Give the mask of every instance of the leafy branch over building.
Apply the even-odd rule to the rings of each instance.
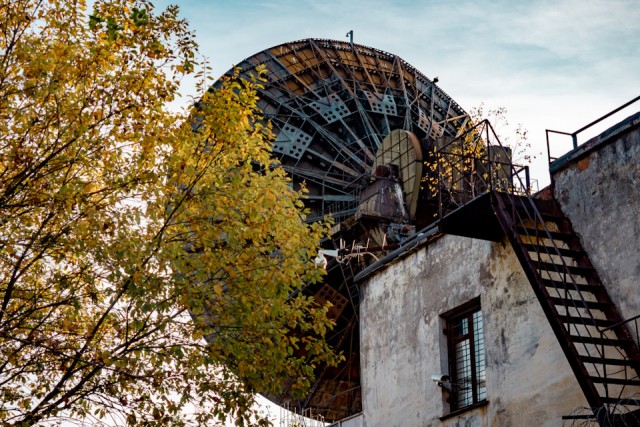
[[[290,392],[310,387],[315,363],[333,364],[338,359],[322,339],[331,324],[325,307],[297,292],[303,284],[319,280],[319,273],[310,262],[327,227],[305,224],[300,192],[292,191],[284,173],[271,158],[269,129],[257,126],[256,91],[260,81],[227,82],[203,98],[198,112],[172,113],[166,106],[177,97],[181,78],[198,70],[195,38],[174,8],[156,12],[150,2],[125,0],[97,1],[89,13],[84,1],[17,1],[0,8],[0,300],[0,419],[19,426],[52,419],[137,425],[203,424],[215,418],[236,417],[239,426],[248,423],[255,389],[277,393],[288,377]]]

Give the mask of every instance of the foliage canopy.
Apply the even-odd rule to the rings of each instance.
[[[159,12],[146,0],[97,0],[89,13],[83,0],[14,0],[0,4],[0,292],[0,417],[5,423],[28,425],[46,420],[64,419],[82,422],[138,425],[201,424],[233,414],[240,426],[250,421],[253,392],[257,389],[276,394],[286,376],[293,390],[304,390],[312,379],[314,363],[334,363],[337,358],[322,339],[330,324],[325,308],[298,292],[302,285],[320,278],[310,262],[327,227],[305,224],[299,192],[292,191],[283,172],[271,157],[268,128],[256,110],[256,82],[226,80],[220,89],[205,95],[197,112],[171,113],[166,105],[175,99],[182,76],[198,71],[195,40],[174,6]]]

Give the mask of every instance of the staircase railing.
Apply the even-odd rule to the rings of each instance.
[[[514,165],[509,156],[498,159],[490,153],[507,153],[490,123],[486,120],[474,126],[450,142],[437,149],[435,166],[436,172],[435,184],[439,205],[438,214],[440,218],[486,193],[492,192],[499,209],[498,216],[505,215],[503,223],[523,264],[528,264],[528,275],[539,298],[545,301],[542,306],[558,338],[591,407],[605,406],[590,376],[606,377],[605,363],[602,368],[594,364],[590,374],[587,370],[583,357],[605,359],[604,346],[589,345],[587,339],[580,342],[571,341],[571,336],[587,337],[591,339],[601,338],[601,328],[580,288],[579,282],[572,272],[554,237],[531,195],[528,167]],[[545,279],[558,283],[562,286],[554,286],[551,292],[543,284]],[[535,249],[535,261],[525,247],[525,242]],[[545,268],[538,268],[546,261]],[[542,277],[545,270],[547,277]],[[578,349],[584,353],[579,355]]]
[[[529,167],[515,164],[511,160],[510,155],[499,159],[491,153],[501,153],[510,154],[508,148],[504,147],[490,122],[483,120],[440,148],[436,150],[437,191],[440,218],[453,210],[462,206],[483,194],[493,191],[499,191],[509,199],[511,224],[528,223],[532,226],[517,231],[523,244],[522,237],[537,243],[545,240],[549,243],[541,246],[545,248],[544,253],[537,253],[540,261],[540,255],[544,255],[550,260],[560,261],[559,267],[554,271],[566,285],[562,290],[556,289],[556,296],[567,300],[576,301],[566,296],[573,291],[580,295],[580,306],[576,303],[564,309],[588,309],[590,320],[595,320],[580,291],[576,278],[568,270],[567,265],[531,195]],[[522,199],[512,196],[526,196],[527,205],[521,205]],[[524,209],[515,209],[518,204]],[[585,329],[591,331],[584,322]],[[527,231],[534,230],[534,234]]]
[[[633,99],[599,118],[572,133],[547,129],[546,132],[546,138],[548,158],[548,163],[550,164],[559,158],[551,154],[550,134],[557,134],[571,137],[573,148],[574,150],[578,148],[578,135],[581,133],[617,113],[636,102],[640,100],[640,96],[638,96]]]
[[[511,149],[502,145],[491,123],[487,120],[483,120],[465,131],[455,138],[435,150],[435,160],[432,164],[436,175],[428,183],[438,200],[438,214],[440,218],[481,195],[495,190],[519,194],[528,194],[530,190],[530,182],[529,167],[514,164],[511,159]],[[513,179],[516,175],[521,179]]]
[[[640,320],[640,314],[633,317],[622,321],[608,327],[600,330],[600,337],[604,340],[607,336],[607,334],[616,330],[622,327],[626,327],[626,332],[631,335],[632,339],[636,345],[640,345],[640,330],[639,326]],[[620,399],[627,386],[623,384],[617,396],[609,396],[609,388],[605,386],[606,397],[613,397]],[[628,378],[628,370],[624,370],[624,380],[637,380],[638,376],[637,373],[634,377]],[[610,412],[614,413],[619,403],[616,402]],[[620,355],[624,356],[625,360],[629,360],[629,355],[620,353]],[[604,352],[604,345],[602,345],[602,352]],[[606,375],[606,369],[604,369],[605,373]],[[624,403],[622,400],[620,404]]]
[[[593,357],[604,359],[605,354],[603,348],[591,346],[586,342],[577,343],[569,343],[569,337],[573,331],[577,335],[592,338],[599,337],[599,326],[592,326],[597,322],[592,312],[588,307],[588,303],[580,289],[577,278],[569,271],[568,266],[542,216],[530,195],[525,199],[516,199],[510,194],[505,195],[509,199],[511,223],[515,225],[530,222],[531,227],[523,228],[515,232],[515,238],[522,244],[526,240],[544,250],[535,252],[538,262],[544,258],[552,261],[553,268],[546,279],[561,282],[563,287],[554,287],[552,293],[545,288],[540,290],[539,298],[547,299],[556,297],[565,302],[561,305],[568,318],[572,310],[585,310],[587,315],[581,314],[579,323],[563,323],[557,318],[560,314],[555,305],[549,302],[543,306],[544,311],[552,311],[547,316],[558,338],[566,340],[564,347],[565,352],[570,352],[567,357],[582,388],[589,403],[593,407],[598,407],[603,405],[599,394],[592,383],[586,379],[590,376],[583,363],[579,362],[578,350],[584,351],[581,357]],[[601,377],[606,375],[606,369],[594,365],[595,374]],[[525,209],[517,209],[517,204],[524,200],[528,206],[520,205]],[[529,269],[535,272],[539,271],[534,265],[530,265]],[[536,273],[540,280],[546,280],[540,274]],[[506,212],[507,208],[503,203],[502,207]],[[527,230],[534,230],[533,234]]]
[[[543,218],[531,196],[529,167],[515,164],[511,160],[509,149],[504,147],[490,122],[483,120],[440,148],[436,150],[437,190],[440,219],[452,210],[462,206],[481,195],[493,191],[501,191],[510,198],[512,224],[532,222],[536,231],[534,236],[525,231],[525,236],[537,241],[548,239],[552,245],[553,251],[546,250],[546,256],[557,256],[561,260],[563,267],[567,266],[549,231]],[[520,199],[512,198],[514,196],[527,196],[528,206],[523,206],[525,217],[516,207]],[[491,153],[504,153],[505,157],[497,159],[498,155]],[[572,284],[577,285],[575,278],[569,274]],[[561,275],[566,269],[556,271]]]

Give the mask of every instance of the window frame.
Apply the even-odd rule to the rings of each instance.
[[[486,374],[486,348],[484,340],[484,320],[479,297],[470,301],[442,315],[445,324],[444,331],[447,344],[447,361],[451,387],[448,402],[452,413],[476,407],[487,401]],[[471,387],[471,393],[461,398],[460,390],[461,384],[460,371],[469,371],[469,375],[464,378],[470,378]],[[470,344],[464,350],[464,356],[459,356],[456,346],[466,341]],[[461,357],[464,365],[461,369],[457,363],[459,357]],[[460,331],[460,326],[466,327],[466,331]],[[462,326],[462,321],[466,321],[466,325]]]

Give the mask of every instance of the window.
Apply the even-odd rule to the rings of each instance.
[[[483,330],[483,320],[479,298],[454,311],[451,315],[446,317],[446,325],[449,361],[449,373],[451,384],[450,406],[453,411],[478,403],[486,399],[485,362],[485,352]]]

